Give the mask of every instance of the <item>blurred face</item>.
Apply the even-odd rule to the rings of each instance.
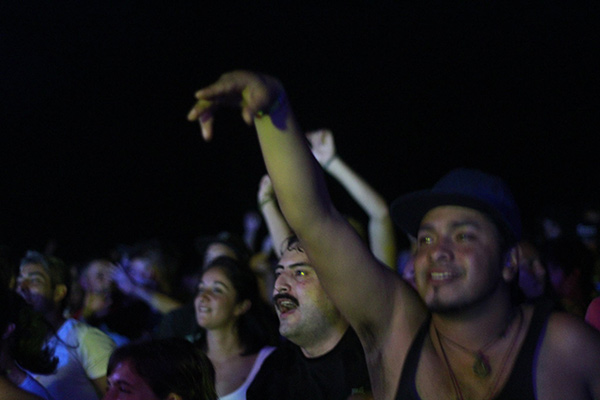
[[[152,264],[148,260],[140,258],[136,258],[130,261],[128,273],[132,280],[138,285],[148,288],[156,288],[156,278],[154,268]]]
[[[432,209],[422,220],[418,236],[417,250],[414,261],[417,290],[431,311],[436,312],[456,311],[480,304],[495,294],[502,281],[502,270],[500,262],[499,234],[494,224],[483,214],[472,209],[455,206],[443,206]]]
[[[339,312],[321,286],[316,273],[304,252],[295,247],[285,250],[275,270],[276,277],[273,300],[280,323],[279,330],[282,335],[301,346],[316,335],[325,332],[342,318]]]
[[[214,243],[209,245],[205,252],[204,259],[204,266],[208,265],[211,261],[221,256],[226,256],[234,259],[238,259],[233,249],[226,245],[222,243]]]
[[[528,243],[522,243],[520,247],[521,248],[521,252],[519,260],[519,286],[527,298],[535,298],[543,294],[545,287],[545,283],[546,271],[541,262],[539,254],[535,247]]]
[[[84,286],[88,292],[97,293],[105,293],[110,291],[112,282],[111,273],[111,267],[110,263],[103,261],[94,261],[87,267]]]
[[[117,365],[107,378],[108,388],[103,400],[115,400],[119,399],[126,400],[160,400],[153,392],[149,386],[138,374],[129,360],[125,360]]]
[[[208,330],[233,326],[237,320],[245,311],[244,303],[236,303],[237,293],[231,282],[224,272],[220,268],[216,267],[205,271],[198,286],[198,292],[195,299],[195,308],[196,318],[198,325]]]
[[[55,292],[51,282],[50,275],[42,265],[38,264],[24,264],[20,269],[19,275],[17,279],[17,286],[16,290],[37,312],[45,313],[53,309],[54,305]]]

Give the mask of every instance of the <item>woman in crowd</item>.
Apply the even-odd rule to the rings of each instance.
[[[216,371],[216,389],[221,400],[234,400],[245,399],[246,390],[266,357],[273,351],[278,339],[278,322],[273,310],[260,297],[256,277],[249,267],[228,257],[219,257],[206,266],[202,275],[195,301],[196,320],[202,332],[199,342],[211,361]]]
[[[199,348],[186,340],[178,338],[173,338],[128,344],[116,349],[111,356],[107,368],[108,388],[103,400],[216,400],[217,396],[214,387],[214,370],[209,360]]]

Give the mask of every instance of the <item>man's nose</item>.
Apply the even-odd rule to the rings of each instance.
[[[283,272],[277,278],[274,283],[274,287],[277,293],[275,294],[282,293],[286,293],[290,291],[290,287],[288,279]]]
[[[452,245],[449,239],[444,238],[440,238],[433,246],[430,253],[431,258],[435,261],[449,261],[453,259],[453,250]]]
[[[17,281],[16,289],[17,293],[21,293],[29,290],[29,284],[28,280],[24,279]]]

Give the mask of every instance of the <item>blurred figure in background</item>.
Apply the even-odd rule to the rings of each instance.
[[[36,311],[40,312],[55,331],[46,341],[45,345],[52,351],[59,361],[55,373],[48,375],[33,374],[34,378],[44,386],[56,400],[96,400],[106,391],[106,368],[109,357],[115,346],[114,342],[105,334],[98,329],[76,320],[63,317],[70,286],[70,272],[67,266],[58,258],[47,256],[35,251],[28,251],[20,263],[16,290]]]
[[[564,310],[583,318],[593,295],[592,273],[593,271],[593,257],[589,251],[584,245],[577,241],[564,239],[555,241],[549,244],[543,249],[541,254],[542,262],[547,268],[550,283],[558,298],[559,304]]]
[[[173,339],[156,340],[133,344],[129,344],[119,348],[111,355],[107,370],[108,380],[108,388],[103,400],[114,400],[126,398],[133,400],[216,400],[217,396],[214,387],[215,374],[212,365],[206,356],[200,349],[184,339],[172,338]]]
[[[53,399],[49,392],[25,370],[40,374],[50,374],[54,372],[58,361],[48,349],[44,347],[46,339],[53,331],[42,315],[33,310],[19,295],[5,287],[0,287],[0,332],[1,336],[0,349],[0,370],[4,371],[5,375],[13,384],[26,391],[37,395],[47,400]]]
[[[545,267],[542,263],[540,254],[536,247],[531,242],[523,241],[519,245],[519,260],[518,269],[519,267],[518,279],[519,287],[527,300],[532,301],[546,295],[550,296],[549,278]]]

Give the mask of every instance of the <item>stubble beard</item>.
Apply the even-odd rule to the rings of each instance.
[[[439,294],[440,287],[434,287],[433,299],[427,303],[427,307],[431,313],[445,315],[449,316],[463,313],[464,312],[476,308],[485,303],[497,290],[500,282],[499,280],[480,292],[476,296],[472,297],[469,294],[461,299],[450,301],[444,301]]]

